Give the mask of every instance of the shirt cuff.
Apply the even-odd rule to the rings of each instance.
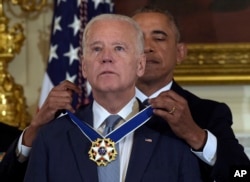
[[[191,151],[203,161],[211,166],[213,166],[215,164],[217,157],[217,139],[212,133],[207,130],[206,129],[207,133],[207,140],[205,145],[203,149],[203,151],[199,152],[200,151],[195,151],[191,149]]]
[[[29,156],[30,152],[32,147],[28,147],[22,144],[23,139],[23,135],[25,131],[26,130],[24,130],[19,138],[17,148],[16,150],[17,160],[22,163],[22,162],[26,161]]]

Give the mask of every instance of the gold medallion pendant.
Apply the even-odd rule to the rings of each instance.
[[[97,163],[98,166],[105,166],[110,162],[116,159],[117,153],[116,149],[115,148],[115,141],[114,143],[111,139],[107,138],[102,139],[98,138],[98,139],[92,142],[92,144],[91,148],[88,153],[91,160],[92,160]]]

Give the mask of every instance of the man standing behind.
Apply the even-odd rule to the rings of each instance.
[[[125,133],[121,140],[115,141],[119,149],[116,158],[109,161],[109,157],[114,155],[105,155],[113,150],[110,145],[113,142],[104,140],[99,143],[92,140],[92,134],[97,136],[99,132],[106,136],[105,131],[108,124],[105,120],[110,116],[119,115],[119,122],[124,121],[122,125],[115,125],[116,130],[107,136],[118,136],[117,131],[129,123],[142,121],[141,117],[137,120],[127,121],[141,110],[153,113],[151,107],[142,110],[144,106],[135,98],[135,86],[137,78],[143,75],[145,67],[145,58],[143,40],[143,35],[138,25],[130,18],[125,16],[108,14],[97,16],[89,22],[85,29],[84,36],[82,65],[83,75],[90,83],[94,100],[91,104],[79,109],[76,114],[79,120],[70,114],[61,117],[53,121],[41,129],[38,133],[33,145],[24,182],[69,181],[79,182],[84,181],[94,182],[101,181],[116,182],[120,181],[135,182],[142,181],[146,182],[159,181],[184,181],[191,182],[200,181],[198,163],[194,155],[190,152],[189,147],[171,133],[170,130],[163,130],[157,127],[161,122],[154,116],[143,125],[136,127],[130,131],[130,127]],[[116,162],[119,164],[109,171],[106,170]],[[109,163],[101,163],[105,158]],[[85,126],[83,121],[88,122]],[[140,112],[140,115],[145,112]]]
[[[136,85],[138,89],[136,95],[142,101],[148,98],[154,98],[148,101],[154,109],[154,113],[164,119],[169,125],[174,133],[185,141],[190,146],[192,151],[199,159],[202,178],[203,181],[229,181],[230,169],[234,167],[249,166],[250,162],[244,151],[243,147],[239,144],[235,136],[231,127],[232,123],[232,115],[230,110],[227,105],[213,101],[199,98],[191,93],[181,88],[174,80],[174,70],[177,64],[181,64],[186,55],[186,47],[181,41],[180,33],[174,18],[168,11],[164,11],[150,7],[146,7],[136,12],[133,18],[139,25],[143,31],[145,42],[146,66],[144,75],[139,78]]]

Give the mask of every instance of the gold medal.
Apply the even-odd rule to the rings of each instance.
[[[98,139],[92,142],[92,144],[91,148],[88,153],[91,160],[92,160],[97,163],[98,166],[105,166],[110,162],[116,159],[117,153],[116,149],[115,148],[115,144],[111,139],[107,138],[102,139],[98,138]]]

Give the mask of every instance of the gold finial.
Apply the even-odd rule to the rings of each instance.
[[[14,78],[9,74],[7,70],[8,64],[14,58],[16,54],[20,52],[25,37],[23,33],[23,29],[20,24],[16,24],[10,28],[8,27],[9,21],[7,17],[5,16],[3,6],[3,0],[0,0],[0,122],[4,123],[11,126],[17,127],[20,129],[24,129],[30,121],[30,114],[26,111],[27,107],[22,86],[15,83]],[[38,4],[36,0],[12,0],[12,3],[20,6],[23,10],[28,11],[35,11],[39,10],[46,4],[46,0],[41,0]]]
[[[39,11],[47,4],[47,0],[11,0],[12,4],[17,5],[19,5],[20,6],[22,10],[31,12],[35,11]]]

